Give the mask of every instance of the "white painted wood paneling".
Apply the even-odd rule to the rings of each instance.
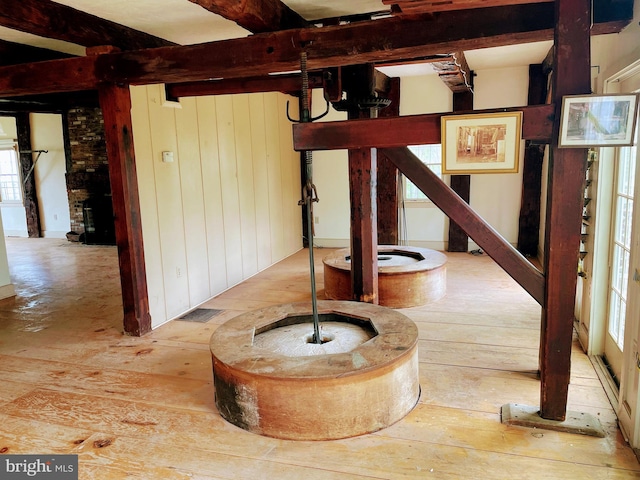
[[[271,264],[271,234],[268,174],[267,144],[265,118],[265,98],[263,94],[249,95],[249,100],[251,119],[251,141],[253,157],[253,181],[256,217],[256,231],[261,233],[257,236],[257,255],[258,269],[262,270]]]
[[[149,111],[152,143],[152,159],[154,166],[157,206],[165,292],[165,300],[168,318],[172,318],[186,311],[190,307],[189,300],[185,238],[181,189],[179,165],[180,160],[177,150],[177,140],[174,108],[162,107],[163,97],[160,85],[148,86]],[[174,152],[174,162],[169,163],[162,162],[162,151]]]
[[[280,94],[265,94],[188,98],[182,99],[179,108],[163,103],[162,86],[132,87],[134,132],[151,314],[154,327],[179,316],[225,290],[300,249],[300,212],[297,202],[300,194],[298,154],[292,150],[291,126],[284,113],[287,96]],[[168,164],[162,161],[162,151],[173,152],[174,161]]]
[[[276,262],[284,258],[286,254],[284,235],[284,216],[282,208],[282,197],[281,150],[279,128],[277,117],[279,98],[277,93],[268,93],[264,95],[265,101],[265,117],[267,156],[268,174],[267,183],[268,181],[269,194],[272,254],[272,261]]]
[[[240,207],[237,166],[234,119],[233,114],[233,101],[230,95],[216,97],[216,107],[221,184],[222,188],[222,203],[224,219],[225,251],[227,266],[227,276],[229,285],[233,285],[243,280],[242,257],[242,237],[240,217]]]
[[[216,103],[214,97],[202,97],[197,99],[197,114],[201,163],[203,183],[203,197],[205,212],[205,227],[207,244],[210,291],[211,296],[218,294],[227,289],[229,285],[227,278],[227,271],[225,251],[224,218],[222,204],[222,197],[216,113]]]
[[[178,151],[178,164],[180,175],[180,185],[182,196],[183,217],[187,266],[186,276],[188,281],[189,295],[189,305],[197,305],[207,300],[210,295],[208,256],[202,173],[198,128],[198,122],[195,98],[186,98],[181,101],[182,107],[174,109],[175,113]]]
[[[232,98],[236,152],[237,177],[238,185],[238,196],[240,211],[242,269],[243,278],[250,276],[258,271],[257,252],[257,241],[256,218],[252,151],[249,95],[234,95]]]

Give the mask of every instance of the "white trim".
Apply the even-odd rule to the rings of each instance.
[[[3,300],[8,298],[15,297],[16,295],[15,289],[13,284],[6,284],[8,285],[0,286],[0,300]]]

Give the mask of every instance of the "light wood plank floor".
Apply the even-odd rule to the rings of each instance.
[[[116,248],[71,244],[63,240],[8,238],[7,243],[11,274],[19,297],[0,303],[0,453],[78,453],[82,479],[391,479],[414,478],[455,479],[640,479],[640,465],[618,430],[614,414],[589,360],[575,344],[568,409],[592,413],[600,419],[608,436],[599,438],[501,425],[499,409],[505,403],[539,404],[539,382],[536,377],[541,308],[487,257],[449,253],[447,297],[428,306],[401,310],[420,327],[420,371],[422,394],[418,406],[400,422],[375,434],[325,443],[284,441],[250,434],[223,421],[214,407],[209,339],[217,326],[241,312],[271,304],[309,300],[307,251],[300,252],[203,305],[225,311],[206,323],[172,321],[142,338],[123,337]],[[316,250],[319,294],[322,298],[322,257],[331,250]]]

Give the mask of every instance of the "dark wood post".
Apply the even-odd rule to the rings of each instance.
[[[41,235],[41,226],[36,186],[34,164],[34,154],[30,152],[32,151],[30,121],[30,114],[27,112],[20,112],[15,114],[18,142],[18,147],[20,154],[20,167],[22,175],[24,202],[26,216],[27,230],[29,238],[39,238]]]
[[[353,299],[357,301],[378,304],[378,267],[377,254],[376,175],[376,149],[359,149],[349,150],[349,174],[351,214],[351,278]]]
[[[131,116],[131,99],[128,85],[116,85],[111,84],[99,86],[100,103],[103,112],[105,136],[109,167],[115,221],[116,239],[118,250],[124,313],[124,331],[128,334],[138,336],[143,335],[151,330],[142,230]]]
[[[449,221],[449,237],[447,250],[450,252],[468,252],[468,236],[464,230],[452,220]],[[466,203],[469,203],[470,197],[470,175],[451,175],[450,182],[451,189],[457,193]],[[453,93],[453,111],[468,111],[473,110],[473,93],[469,91]]]
[[[357,301],[378,304],[378,269],[377,252],[378,248],[377,233],[377,154],[375,149],[357,148],[349,149],[348,156],[351,230],[350,234],[351,280],[353,299]],[[348,99],[368,98],[375,90],[375,70],[373,64],[364,64],[342,69],[342,85]],[[371,109],[362,110],[354,103],[348,109],[348,119],[371,118]]]
[[[523,167],[523,179],[517,248],[524,256],[537,257],[538,253],[540,222],[542,167],[544,155],[545,145],[526,140]],[[543,104],[546,98],[547,90],[547,76],[544,72],[542,64],[529,65],[529,82],[528,105],[535,105]]]
[[[382,153],[378,151],[377,166],[377,218],[378,244],[397,245],[399,237],[398,232],[399,220],[398,216],[399,200],[398,196],[399,182],[399,173],[397,167]],[[400,91],[400,78],[390,78],[390,91],[384,95],[391,100],[391,104],[379,111],[378,117],[399,117]]]
[[[541,378],[541,417],[548,420],[565,421],[566,407],[569,381],[575,296],[581,225],[581,219],[586,168],[586,148],[558,149],[558,136],[562,99],[564,95],[590,93],[590,0],[556,0],[555,5],[555,39],[553,96],[556,112],[549,165],[544,254],[544,269],[546,278],[545,299],[542,315],[540,360]]]

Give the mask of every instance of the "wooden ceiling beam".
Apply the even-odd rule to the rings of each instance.
[[[19,1],[0,1],[0,25],[13,29],[47,38],[52,38],[65,41],[87,47],[103,45],[112,45],[124,50],[129,50],[167,46],[176,44],[148,34],[98,17],[49,0],[21,0]]]
[[[67,58],[74,57],[71,55],[47,49],[1,40],[0,41],[0,65],[10,65]]]
[[[411,15],[456,10],[481,8],[482,7],[496,7],[538,2],[551,2],[554,0],[452,0],[448,1],[434,0],[383,0],[383,4],[392,6],[392,11],[398,15]]]
[[[467,63],[464,52],[460,51],[452,54],[445,59],[433,62],[431,64],[438,74],[440,78],[450,89],[454,93],[472,92],[473,83],[473,75]]]
[[[553,38],[553,3],[534,4],[441,13],[436,20],[431,17],[391,18],[340,26],[301,29],[255,35],[247,37],[195,45],[167,47],[5,67],[0,67],[0,96],[10,96],[94,89],[102,82],[137,84],[170,83],[207,80],[214,78],[239,78],[299,70],[300,52],[307,51],[309,70],[318,70],[330,67],[416,58],[442,53],[547,40]],[[612,27],[608,24],[592,27],[592,33],[604,33],[618,27],[617,23]]]
[[[81,91],[83,92],[61,93],[29,96],[25,97],[14,97],[6,99],[0,98],[0,112],[19,112],[24,111],[42,113],[59,113],[73,108],[84,107],[94,108],[99,106],[97,91]]]
[[[172,98],[199,96],[233,94],[251,93],[272,92],[277,91],[293,95],[299,95],[302,87],[301,74],[286,74],[282,75],[244,78],[227,80],[223,79],[217,80],[168,84],[166,88],[168,96]],[[323,84],[322,79],[322,73],[316,72],[309,72],[309,84],[310,88],[321,88]]]
[[[326,150],[360,148],[392,148],[412,145],[435,144],[441,143],[441,117],[451,113],[435,113],[437,114],[414,115],[386,118],[349,120],[345,121],[302,123],[293,125],[294,150]],[[554,113],[554,104],[546,105],[456,112],[456,114],[474,114],[510,111],[523,111],[522,135],[523,139],[544,143],[549,143],[552,136]]]
[[[262,33],[283,30],[308,27],[309,23],[301,16],[279,0],[189,0],[192,2],[210,11],[236,23],[240,26],[253,33]]]

